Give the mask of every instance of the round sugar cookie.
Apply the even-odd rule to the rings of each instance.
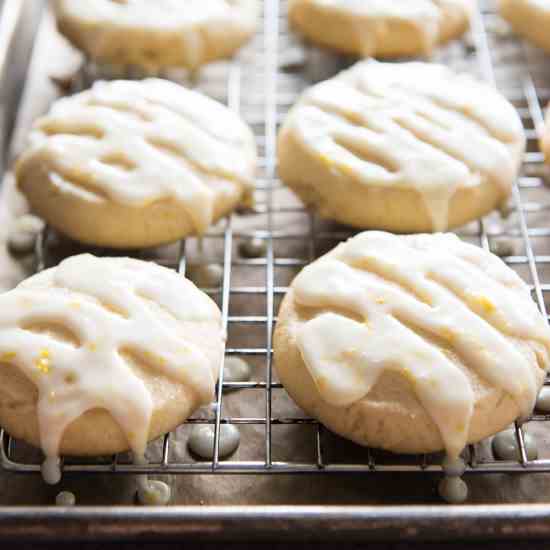
[[[423,63],[383,63],[363,60],[344,72],[307,90],[287,115],[278,137],[278,167],[280,177],[305,203],[318,209],[321,216],[360,228],[388,230],[394,232],[421,232],[440,231],[465,224],[490,212],[507,199],[518,172],[525,145],[525,138],[520,118],[511,104],[491,87],[440,65]]]
[[[55,0],[54,7],[59,31],[93,61],[104,64],[128,66],[132,65],[154,70],[170,67],[183,67],[193,70],[209,62],[231,56],[255,33],[260,5],[256,0],[94,0]]]
[[[468,29],[472,11],[476,0],[289,0],[289,19],[293,27],[307,38],[320,45],[345,53],[367,57],[390,58],[431,54],[437,45],[459,37]]]
[[[545,0],[500,0],[499,6],[501,15],[511,26],[514,31],[519,35],[524,37],[548,52],[550,52],[550,3]]]
[[[101,258],[86,254],[67,258],[57,266],[30,277],[12,290],[0,295],[0,424],[10,435],[41,447],[49,459],[61,455],[106,455],[130,449],[141,458],[147,442],[175,428],[197,408],[211,402],[224,350],[224,336],[219,309],[210,298],[177,272],[150,262],[127,258]]]
[[[166,80],[147,79],[142,81],[100,81],[87,91],[56,101],[48,114],[37,120],[30,134],[29,143],[16,165],[17,185],[27,198],[33,211],[62,233],[83,243],[119,248],[140,248],[171,242],[189,235],[201,235],[213,223],[249,199],[255,170],[256,150],[252,131],[236,114],[214,100]]]
[[[447,234],[401,236],[375,231],[359,234],[303,269],[293,282],[282,303],[274,337],[275,366],[282,385],[301,408],[335,432],[360,444],[403,453],[420,453],[444,450],[454,459],[466,445],[499,431],[518,417],[530,414],[549,365],[550,329],[533,302],[527,285],[496,256]]]

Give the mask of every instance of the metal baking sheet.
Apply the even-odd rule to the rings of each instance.
[[[547,536],[550,516],[548,474],[550,458],[547,417],[539,415],[516,433],[522,441],[523,429],[534,432],[539,443],[540,461],[495,462],[487,442],[470,449],[468,479],[471,506],[442,506],[434,488],[440,472],[438,456],[400,457],[356,447],[324,430],[295,407],[277,381],[271,362],[271,335],[280,299],[290,281],[302,266],[349,235],[349,229],[320,221],[306,212],[277,179],[275,153],[276,129],[301,90],[354,62],[300,43],[288,29],[284,1],[266,0],[257,36],[234,61],[214,64],[203,71],[193,86],[238,110],[255,131],[260,154],[255,212],[222,221],[204,241],[204,251],[199,253],[196,240],[190,238],[185,247],[186,262],[213,261],[225,265],[224,286],[210,292],[224,310],[229,330],[228,353],[244,357],[253,364],[254,380],[235,391],[221,393],[216,411],[200,410],[187,425],[149,447],[150,466],[136,469],[125,456],[84,463],[77,460],[66,461],[64,478],[59,487],[44,486],[38,473],[40,455],[19,442],[2,439],[5,471],[0,473],[0,536],[44,538],[129,538],[145,535],[168,537],[180,534],[214,538],[240,538],[246,530],[246,538],[287,537],[382,539],[413,538]],[[545,56],[513,38],[495,13],[495,4],[489,0],[476,15],[471,34],[445,48],[433,59],[472,73],[497,85],[519,110],[529,139],[526,160],[507,218],[494,214],[461,230],[461,237],[485,247],[500,239],[512,239],[518,252],[505,260],[532,286],[534,297],[544,311],[550,283],[550,227],[545,172],[536,140],[544,103],[550,98],[550,82],[544,69]],[[38,0],[6,0],[1,12],[0,73],[6,95],[2,102],[8,166],[21,147],[30,124],[60,93],[49,77],[71,76],[82,60],[55,31],[50,12]],[[241,429],[242,442],[238,452],[227,461],[197,462],[186,450],[185,441],[193,422],[234,423]],[[7,174],[0,203],[0,287],[9,288],[37,267],[34,261],[14,261],[5,250],[6,226],[26,208]],[[175,506],[155,510],[133,506],[135,485],[132,475],[140,470],[158,474],[172,485]],[[253,235],[266,241],[265,256],[251,260],[238,256],[239,243]],[[176,246],[140,254],[176,268],[183,248]],[[50,264],[80,248],[62,241],[47,246],[45,261]],[[74,491],[79,505],[69,510],[52,507],[56,493],[62,489]],[[14,132],[10,132],[15,111],[18,115]],[[83,77],[93,77],[93,67]]]

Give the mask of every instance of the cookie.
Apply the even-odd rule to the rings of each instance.
[[[533,302],[527,285],[497,257],[450,234],[400,236],[375,231],[361,233],[303,269],[293,282],[282,303],[274,337],[275,367],[283,386],[300,407],[335,432],[358,443],[401,453],[421,453],[445,450],[453,460],[468,443],[476,442],[503,429],[519,416],[530,414],[550,361],[550,329]]]
[[[211,401],[224,349],[224,337],[220,312],[214,302],[180,274],[150,262],[127,258],[99,258],[87,254],[72,257],[24,281],[13,290],[0,295],[0,424],[12,435],[42,448],[50,465],[60,455],[104,455],[131,449],[138,459],[143,458],[146,442],[175,428],[197,408]]]
[[[355,0],[289,0],[289,19],[292,26],[312,42],[344,53],[367,57],[391,58],[409,56],[430,55],[438,44],[442,44],[460,36],[468,29],[471,14],[475,4],[473,0]]]
[[[507,199],[518,172],[525,145],[525,137],[520,118],[511,104],[494,89],[463,74],[458,74],[441,65],[422,63],[382,63],[364,60],[336,76],[307,90],[287,115],[278,138],[278,168],[281,179],[309,206],[315,207],[323,217],[364,229],[382,229],[394,232],[421,232],[440,231],[465,224],[490,212]]]
[[[169,67],[182,67],[194,70],[209,62],[231,56],[255,33],[259,9],[258,0],[154,0],[93,0],[55,0],[54,5],[58,29],[66,37],[90,59],[101,64],[136,66],[151,70],[156,70]]]
[[[174,241],[189,235],[201,235],[213,223],[250,198],[256,161],[256,149],[252,132],[240,118],[226,107],[207,97],[171,82],[158,79],[149,80],[98,82],[89,90],[57,101],[47,115],[37,120],[31,132],[28,146],[19,159],[16,168],[17,185],[27,198],[33,211],[62,233],[82,243],[119,248],[140,248]]]
[[[548,52],[550,52],[550,4],[544,0],[500,0],[499,7],[501,15],[511,26],[514,31],[519,35],[524,37]]]

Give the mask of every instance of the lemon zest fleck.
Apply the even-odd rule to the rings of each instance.
[[[486,313],[493,313],[496,309],[495,305],[485,296],[481,295],[473,297],[472,301],[477,305],[478,305],[484,309]]]

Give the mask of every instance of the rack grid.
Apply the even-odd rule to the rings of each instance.
[[[274,413],[273,392],[285,392],[274,376],[272,356],[272,337],[278,300],[284,295],[292,275],[327,249],[352,235],[349,229],[324,222],[304,210],[297,199],[290,200],[276,173],[276,134],[282,119],[301,91],[313,81],[328,77],[352,61],[301,45],[288,29],[285,1],[265,0],[259,32],[251,44],[232,62],[226,64],[206,92],[226,101],[229,107],[239,112],[255,131],[260,154],[255,207],[250,211],[226,218],[204,237],[204,249],[215,248],[221,256],[223,267],[223,282],[220,287],[203,289],[220,304],[228,335],[226,356],[236,355],[260,362],[258,380],[247,382],[225,382],[221,364],[215,402],[208,415],[200,414],[189,419],[186,424],[213,424],[215,434],[212,461],[173,460],[170,450],[177,435],[168,433],[162,440],[160,458],[139,466],[119,456],[92,463],[72,459],[62,462],[63,471],[84,473],[209,474],[369,473],[382,472],[441,473],[440,456],[426,455],[407,457],[386,454],[367,448],[361,451],[361,460],[331,460],[325,449],[326,430],[312,418]],[[514,189],[506,218],[493,214],[458,231],[461,237],[488,250],[499,240],[509,239],[520,250],[502,259],[526,280],[541,311],[547,317],[545,301],[550,292],[550,245],[546,251],[544,245],[550,234],[550,221],[544,223],[550,204],[542,153],[538,150],[537,137],[543,123],[542,104],[550,100],[550,83],[544,84],[543,73],[544,56],[508,34],[498,16],[494,1],[483,1],[474,15],[471,32],[463,39],[444,48],[434,59],[457,69],[472,72],[496,87],[516,106],[525,126],[528,145],[522,172]],[[479,456],[478,445],[470,445],[465,452],[467,465],[465,473],[550,472],[550,459],[528,460],[523,431],[530,422],[550,422],[550,415],[534,414],[522,423],[515,423],[515,432],[521,455],[519,461],[499,461]],[[222,460],[218,451],[221,424],[252,425],[262,427],[265,442],[262,454],[252,460]],[[276,460],[273,455],[273,426],[302,425],[314,429],[312,460]],[[19,443],[2,430],[0,437],[0,464],[7,472],[40,472],[40,461],[26,461],[18,457]],[[244,399],[263,399],[262,416],[230,416],[224,413],[226,391],[236,391]],[[196,240],[179,243],[171,257],[156,260],[183,273],[189,263],[207,263],[203,254],[193,260],[189,250]],[[239,257],[236,244],[252,237],[265,242],[265,253],[259,258]],[[236,326],[262,334],[257,347],[243,346],[233,341],[232,331]],[[50,264],[47,230],[38,240],[36,253],[38,270]],[[264,311],[257,315],[232,309],[240,300],[261,302]],[[236,271],[263,272],[263,282],[241,285]],[[236,228],[241,217],[255,218],[255,229]],[[287,229],[287,218],[306,220],[299,229]],[[318,67],[330,68],[331,73],[323,76]],[[506,85],[500,75],[503,66],[507,71]],[[510,87],[509,71],[517,75]],[[149,259],[148,251],[137,255]]]

